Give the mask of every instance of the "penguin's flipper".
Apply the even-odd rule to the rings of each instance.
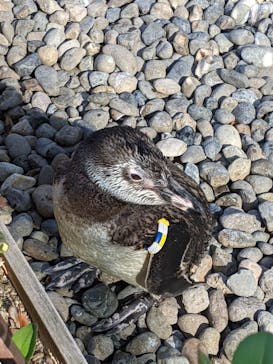
[[[146,285],[148,291],[156,295],[160,295],[166,297],[180,295],[183,291],[186,288],[191,284],[185,275],[181,275],[181,264],[184,260],[186,254],[192,239],[188,228],[185,223],[180,223],[176,224],[170,225],[166,242],[160,251],[150,257],[149,271],[147,272]]]

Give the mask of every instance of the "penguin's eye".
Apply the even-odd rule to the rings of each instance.
[[[142,179],[142,176],[136,173],[131,173],[130,176],[131,179],[136,182],[141,181],[142,181],[143,177]]]

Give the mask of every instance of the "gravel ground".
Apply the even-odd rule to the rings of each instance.
[[[187,289],[180,299],[166,299],[120,333],[105,335],[92,332],[90,326],[115,312],[120,302],[134,290],[121,282],[99,283],[92,270],[86,270],[80,284],[48,291],[50,296],[87,359],[87,363],[166,364],[197,364],[195,349],[200,342],[216,364],[229,364],[238,344],[246,335],[263,330],[273,332],[273,239],[270,235],[273,230],[273,47],[273,3],[253,0],[160,0],[57,0],[0,0],[0,89],[2,93],[0,101],[0,171],[1,193],[13,210],[12,214],[6,206],[0,213],[40,279],[47,284],[48,268],[71,255],[61,244],[53,214],[51,188],[54,166],[63,158],[70,155],[87,132],[115,125],[128,125],[139,128],[153,140],[166,156],[183,165],[186,173],[199,183],[219,221],[219,229],[211,242],[209,254],[205,256],[192,278],[198,284]],[[91,306],[89,297],[97,298],[96,306]]]

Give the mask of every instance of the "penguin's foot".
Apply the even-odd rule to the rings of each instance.
[[[147,293],[144,292],[137,295],[129,296],[126,300],[126,302],[123,302],[121,308],[118,312],[114,313],[112,317],[102,320],[91,327],[93,332],[106,332],[107,330],[107,335],[115,334],[119,332],[127,327],[131,324],[137,321],[140,316],[147,312],[156,301],[156,300]]]
[[[55,265],[48,268],[44,271],[50,278],[50,280],[46,287],[47,290],[52,290],[60,288],[64,288],[71,289],[76,293],[80,291],[81,289],[90,287],[92,285],[98,274],[98,270],[83,262],[75,257],[72,257],[60,262]]]

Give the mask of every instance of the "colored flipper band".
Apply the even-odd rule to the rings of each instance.
[[[158,230],[154,240],[151,246],[150,245],[147,249],[150,254],[155,254],[159,252],[165,244],[168,232],[169,221],[164,218],[162,218],[158,220]]]

